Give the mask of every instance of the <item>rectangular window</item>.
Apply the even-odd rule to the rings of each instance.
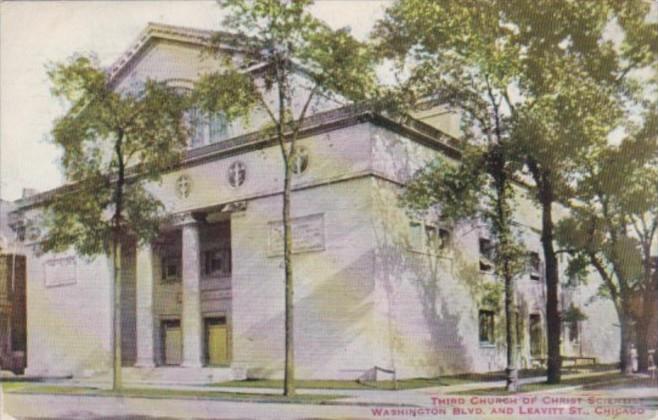
[[[409,243],[412,250],[418,251],[422,251],[423,247],[423,229],[421,224],[417,222],[410,222],[410,238]]]
[[[179,257],[165,256],[162,260],[161,278],[163,283],[170,283],[177,282],[181,280],[181,260]]]
[[[479,245],[480,261],[479,263],[481,271],[492,271],[493,267],[494,253],[494,247],[492,242],[490,239],[481,237],[479,240]]]
[[[211,115],[209,121],[209,143],[214,143],[225,139],[228,135],[228,121],[223,113],[218,113]]]
[[[206,119],[201,111],[197,108],[193,108],[188,115],[188,123],[190,127],[190,147],[194,148],[202,146],[207,142],[205,142],[206,134]]]
[[[443,252],[448,248],[450,240],[451,235],[449,230],[445,228],[438,228],[434,226],[430,225],[425,225],[426,241],[426,249],[430,252],[434,252],[439,253]]]
[[[531,355],[535,357],[542,355],[543,341],[543,330],[541,322],[541,316],[538,314],[531,314],[529,318],[530,347]]]
[[[418,252],[429,253],[443,253],[449,248],[451,237],[451,231],[447,228],[416,222],[410,222],[410,237],[409,244],[411,249]]]
[[[489,310],[479,310],[479,340],[481,344],[495,344],[494,329],[494,312]]]
[[[231,254],[229,248],[219,248],[217,249],[209,250],[204,252],[204,273],[208,275],[230,276],[231,272]]]
[[[530,252],[528,257],[529,259],[529,264],[530,278],[534,280],[541,280],[541,260],[539,254],[536,252]]]

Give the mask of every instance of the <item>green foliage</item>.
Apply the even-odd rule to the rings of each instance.
[[[42,245],[44,251],[60,251],[72,246],[82,255],[92,255],[107,251],[117,227],[121,229],[121,235],[130,235],[141,241],[149,241],[156,235],[163,208],[161,203],[143,187],[143,182],[158,180],[162,171],[169,169],[181,158],[187,141],[187,129],[182,119],[188,101],[166,85],[150,80],[128,91],[115,91],[109,82],[107,73],[100,69],[92,57],[76,56],[66,62],[52,65],[48,72],[52,85],[52,92],[69,103],[67,113],[56,120],[52,132],[52,141],[62,150],[61,167],[69,184],[49,202],[44,219],[47,235]]]
[[[562,321],[565,322],[573,323],[586,320],[587,316],[583,313],[581,309],[572,303],[566,311],[562,315]]]
[[[201,109],[209,113],[222,112],[229,121],[239,118],[247,119],[258,99],[258,91],[253,79],[250,75],[229,67],[218,73],[203,74],[196,82],[194,91],[192,97],[193,102]]]
[[[254,0],[222,0],[219,5],[228,13],[222,26],[236,35],[234,44],[245,57],[243,62],[239,63],[229,57],[223,57],[226,69],[202,77],[196,85],[193,97],[197,105],[206,112],[223,112],[229,120],[247,116],[258,108],[269,114],[269,126],[297,129],[295,122],[305,119],[310,107],[323,95],[351,100],[364,100],[375,91],[375,78],[372,53],[368,45],[355,40],[346,29],[334,30],[311,14],[308,9],[312,1]],[[214,40],[217,47],[227,37],[220,34]],[[245,69],[244,62],[249,63],[258,68],[250,71]],[[300,98],[303,106],[295,105]],[[221,52],[221,48],[214,48],[215,52]]]
[[[489,282],[480,284],[478,293],[479,295],[479,302],[482,308],[489,308],[495,312],[499,312],[501,310],[501,306],[504,289],[503,285],[500,283]]]
[[[233,41],[233,48],[239,50],[235,56],[223,55],[224,70],[204,76],[195,87],[193,101],[202,111],[210,113],[221,112],[229,119],[244,118],[252,112],[267,115],[267,121],[263,127],[265,135],[272,135],[279,143],[283,164],[283,203],[282,207],[285,286],[285,344],[284,395],[294,395],[293,290],[292,241],[290,216],[291,200],[291,181],[296,153],[296,143],[306,117],[322,106],[325,101],[333,99],[339,102],[367,99],[374,89],[375,76],[369,47],[355,40],[346,29],[335,31],[309,13],[311,1],[263,0],[222,0],[218,3],[227,13],[222,26],[235,35],[218,34],[214,41],[214,51],[222,55],[221,45],[225,37]]]
[[[483,174],[471,167],[472,160],[465,160],[463,164],[448,163],[444,158],[437,158],[417,173],[406,187],[401,197],[401,203],[412,213],[416,214],[421,213],[432,207],[440,206],[442,216],[448,220],[454,222],[465,219],[478,217],[481,197],[478,193],[481,185],[484,183]]]
[[[561,246],[570,252],[572,256],[568,269],[569,276],[575,280],[584,278],[588,268],[593,266],[604,281],[600,294],[613,300],[619,311],[630,305],[633,294],[639,292],[651,276],[644,273],[644,249],[651,249],[658,226],[658,178],[656,167],[658,160],[658,129],[655,104],[645,104],[641,122],[637,125],[629,128],[628,135],[616,146],[601,144],[594,148],[583,171],[575,184],[574,193],[578,200],[570,216],[557,225],[557,239]]]
[[[606,145],[611,131],[627,122],[641,92],[640,83],[627,77],[633,69],[652,66],[656,68],[656,23],[648,21],[649,5],[644,1],[591,0],[554,2],[550,0],[397,0],[377,26],[374,35],[380,56],[396,61],[401,87],[386,100],[400,110],[399,102],[410,101],[409,109],[426,99],[444,103],[463,112],[464,143],[481,146],[485,157],[482,166],[490,181],[481,190],[493,193],[494,212],[487,215],[497,240],[497,253],[504,265],[515,262],[517,247],[510,232],[512,190],[507,186],[511,177],[528,177],[521,169],[527,169],[536,187],[532,196],[541,205],[543,246],[546,256],[546,283],[551,297],[547,303],[549,343],[549,381],[559,381],[559,323],[556,316],[558,271],[553,244],[552,208],[555,203],[568,201],[579,193],[576,186],[589,166],[597,166],[598,149]],[[631,276],[631,267],[617,258],[622,255],[629,261],[634,261],[629,244],[607,245],[607,254],[616,257],[615,270]],[[429,191],[425,175],[414,198]],[[641,206],[644,201],[636,195],[628,196],[628,205]],[[619,43],[608,37],[610,27],[619,27]],[[576,259],[572,266],[574,277],[583,271]],[[509,265],[502,267],[507,279],[513,271]],[[420,203],[432,202],[421,198]]]

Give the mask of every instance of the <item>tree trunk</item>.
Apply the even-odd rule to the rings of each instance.
[[[112,258],[113,262],[113,329],[112,334],[113,362],[112,364],[113,370],[112,391],[120,391],[122,388],[122,374],[121,329],[121,246],[120,239],[115,236],[112,246],[113,248]]]
[[[295,396],[294,344],[294,330],[293,315],[294,305],[292,255],[292,238],[290,216],[291,190],[291,171],[290,162],[286,160],[283,197],[283,209],[284,245],[285,294],[285,360],[284,383],[284,395],[289,396]]]
[[[637,353],[638,363],[638,372],[647,373],[648,371],[648,361],[649,357],[648,350],[648,321],[644,315],[639,318],[636,324],[636,337],[635,341]]]
[[[624,374],[632,374],[632,363],[630,347],[632,339],[632,327],[630,322],[630,318],[627,311],[620,319],[621,336],[620,353],[620,371]]]
[[[643,281],[644,291],[642,294],[642,305],[641,312],[636,325],[636,343],[638,362],[638,371],[644,373],[648,372],[649,364],[649,327],[656,312],[656,288],[651,260],[651,244],[644,240],[643,247]]]
[[[550,385],[560,383],[561,378],[560,330],[561,326],[558,304],[558,289],[559,283],[558,268],[558,264],[554,248],[554,224],[552,218],[552,200],[549,194],[542,193],[542,230],[541,241],[545,260],[547,297],[546,298],[547,334],[548,349],[547,372],[547,381]]]
[[[515,284],[513,276],[506,276],[505,283],[505,305],[506,327],[507,364],[506,371],[506,390],[509,392],[515,392],[519,389],[518,376],[518,355],[517,342],[516,319]]]

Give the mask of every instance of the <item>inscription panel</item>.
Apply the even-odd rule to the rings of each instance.
[[[301,217],[291,219],[292,241],[292,253],[299,253],[317,251],[323,251],[325,248],[325,239],[324,214],[318,214]],[[276,222],[269,222],[268,256],[278,256],[283,254],[283,224],[280,220]]]
[[[72,256],[67,257],[51,259],[44,263],[45,281],[45,287],[51,287],[62,286],[75,284],[77,281],[76,269],[77,265],[76,261],[76,257]]]

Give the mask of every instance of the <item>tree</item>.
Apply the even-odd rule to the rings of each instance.
[[[556,6],[552,1],[506,0],[494,1],[476,0],[464,1],[444,0],[425,2],[418,0],[398,0],[378,25],[377,34],[388,57],[398,57],[407,70],[402,92],[413,103],[423,96],[453,104],[468,114],[481,113],[481,108],[471,109],[462,98],[489,97],[488,106],[496,109],[510,151],[507,156],[528,168],[535,185],[533,197],[540,207],[542,214],[542,244],[546,269],[547,301],[548,365],[547,378],[549,383],[560,382],[560,319],[558,311],[559,272],[555,249],[553,205],[569,198],[571,177],[594,143],[602,140],[596,135],[600,122],[611,116],[618,118],[618,95],[626,75],[633,69],[645,63],[651,52],[652,27],[644,22],[649,7],[641,0],[621,3],[613,0],[565,1]],[[620,50],[606,35],[607,27],[616,23],[625,37]],[[495,127],[491,120],[482,126]],[[604,105],[595,104],[600,99]]]
[[[650,4],[643,1],[618,2],[614,1],[564,2],[555,8],[548,2],[529,4],[524,1],[501,3],[505,13],[519,30],[518,37],[528,52],[523,62],[524,76],[521,82],[523,100],[510,105],[516,116],[514,133],[515,141],[525,155],[525,161],[536,186],[535,199],[542,211],[542,244],[544,252],[547,290],[548,352],[548,383],[559,382],[561,359],[559,355],[560,339],[560,317],[558,311],[559,270],[555,247],[555,219],[553,208],[555,204],[567,202],[573,195],[573,179],[581,173],[591,152],[606,142],[610,127],[621,121],[625,101],[632,95],[634,82],[627,79],[632,70],[649,65],[656,55],[651,46],[655,41],[655,23],[646,22]],[[620,46],[616,46],[610,38],[610,31],[617,31]],[[525,14],[523,10],[534,10]]]
[[[68,183],[62,192],[53,196],[46,209],[44,216],[47,233],[42,244],[42,250],[58,252],[73,246],[79,254],[86,256],[106,254],[112,257],[113,295],[112,359],[113,373],[112,387],[115,391],[121,389],[121,251],[123,242],[130,238],[146,244],[157,237],[164,210],[163,205],[144,188],[146,182],[159,180],[161,172],[172,168],[182,156],[188,138],[184,115],[187,100],[165,85],[151,80],[125,91],[117,91],[110,82],[109,74],[100,69],[92,57],[77,56],[64,63],[55,64],[48,70],[53,94],[68,102],[66,114],[55,121],[51,140],[62,149],[61,165]]]
[[[330,100],[342,102],[364,99],[374,87],[374,79],[369,49],[351,36],[348,29],[334,30],[310,14],[311,0],[294,1],[276,0],[224,0],[219,3],[228,13],[222,25],[237,36],[235,44],[247,63],[254,63],[251,68],[240,68],[238,60],[225,55],[225,68],[217,72],[205,75],[196,83],[194,96],[200,109],[207,113],[223,113],[229,121],[239,118],[248,119],[255,113],[264,113],[268,121],[267,134],[275,138],[280,148],[283,164],[282,222],[283,226],[283,255],[285,278],[285,349],[284,394],[291,397],[295,394],[294,351],[294,317],[293,246],[291,222],[291,198],[293,173],[300,167],[303,156],[298,153],[297,142],[309,114],[315,109],[328,105]],[[212,42],[216,47],[227,39],[220,33]],[[213,52],[221,54],[221,49],[215,47]]]
[[[504,45],[496,42],[507,30],[497,25],[496,10],[483,3],[475,10],[469,10],[467,6],[449,2],[431,2],[413,1],[399,1],[389,10],[386,19],[378,23],[375,35],[382,53],[385,58],[397,58],[401,67],[409,59],[414,62],[409,78],[400,88],[401,101],[415,107],[419,99],[427,98],[442,102],[462,111],[463,146],[465,152],[459,165],[453,168],[436,162],[408,186],[405,201],[413,207],[438,205],[445,216],[455,219],[470,217],[479,213],[489,222],[495,241],[496,272],[504,279],[505,289],[506,347],[507,355],[507,391],[518,390],[518,364],[516,324],[515,277],[520,270],[521,251],[513,233],[513,217],[514,177],[520,168],[516,153],[509,140],[509,123],[507,113],[503,108],[503,100],[508,94],[509,85],[516,75],[518,64],[518,51],[515,45]],[[476,31],[478,36],[477,42],[466,43]],[[482,201],[473,196],[480,192],[484,194]],[[411,60],[407,54],[413,50]]]
[[[589,267],[593,267],[603,280],[601,294],[611,299],[619,316],[621,330],[620,365],[622,372],[630,373],[632,367],[629,362],[631,338],[635,330],[638,355],[638,369],[645,372],[648,367],[648,326],[656,311],[656,289],[655,268],[652,263],[651,249],[658,227],[658,175],[656,168],[658,156],[658,125],[654,106],[643,115],[643,124],[636,128],[617,146],[605,144],[597,153],[592,154],[588,169],[577,185],[575,208],[571,216],[561,221],[557,227],[559,243],[572,255],[567,272],[574,281],[583,281]]]
[[[453,223],[466,220],[476,220],[488,222],[493,240],[493,260],[496,275],[504,280],[504,302],[507,367],[506,389],[511,392],[519,391],[518,372],[518,346],[517,323],[518,311],[516,299],[516,277],[522,272],[526,262],[522,247],[515,236],[512,210],[514,191],[510,178],[507,172],[508,167],[500,151],[505,145],[495,141],[483,148],[476,146],[462,157],[461,161],[455,165],[438,158],[414,177],[406,186],[401,200],[413,213],[421,213],[431,208],[439,208],[441,217]],[[494,306],[498,305],[498,300],[494,299]]]

